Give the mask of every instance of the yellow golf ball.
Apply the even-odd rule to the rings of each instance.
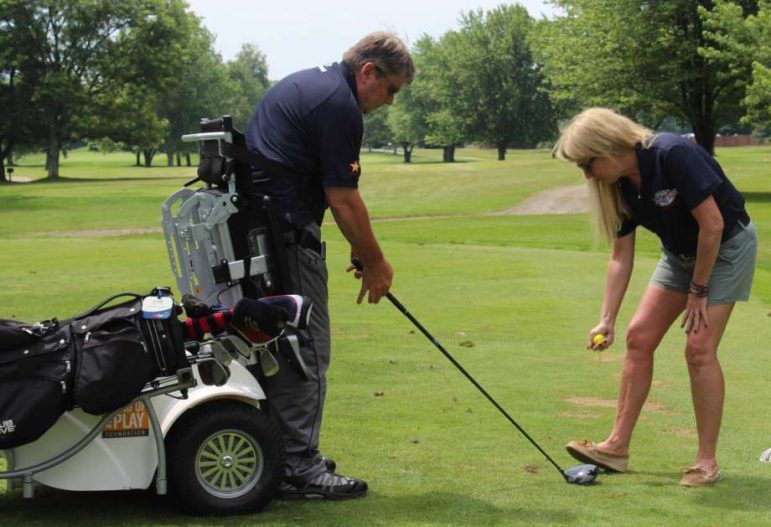
[[[600,333],[598,334],[597,334],[593,337],[592,342],[594,345],[598,345],[604,341],[605,339],[605,335]]]

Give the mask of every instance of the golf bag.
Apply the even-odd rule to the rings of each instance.
[[[88,311],[63,322],[56,319],[34,324],[5,320],[0,321],[0,449],[12,448],[36,440],[66,411],[77,405],[88,413],[99,415],[112,412],[125,406],[141,393],[144,387],[155,378],[174,374],[179,369],[188,366],[183,343],[184,325],[172,314],[165,318],[144,318],[143,313],[143,296],[125,292],[107,299]],[[114,300],[129,298],[118,305],[110,305]]]
[[[61,324],[55,319],[31,325],[12,320],[0,320],[0,449],[12,448],[35,440],[54,424],[62,413],[72,407],[72,387],[74,352],[69,324]]]

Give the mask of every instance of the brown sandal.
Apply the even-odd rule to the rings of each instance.
[[[708,486],[716,482],[721,477],[717,466],[716,465],[713,471],[709,472],[700,467],[693,466],[683,470],[684,474],[679,483],[681,486],[690,487],[697,487]]]
[[[592,463],[607,471],[624,473],[627,469],[628,461],[628,455],[624,456],[598,450],[597,445],[593,442],[587,439],[578,441],[572,441],[567,444],[566,448],[569,454],[576,459],[585,463]]]

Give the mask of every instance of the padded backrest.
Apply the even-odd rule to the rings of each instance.
[[[219,141],[215,140],[208,140],[199,142],[201,159],[198,169],[198,177],[210,186],[225,191],[227,187],[227,182],[231,177],[236,177],[236,191],[243,196],[253,196],[253,187],[251,181],[251,167],[242,161],[224,156],[221,151]],[[201,132],[230,132],[232,139],[232,144],[246,150],[246,143],[244,134],[233,126],[231,115],[227,115],[216,119],[205,119],[200,122]]]

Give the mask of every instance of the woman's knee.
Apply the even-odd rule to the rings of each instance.
[[[687,364],[691,367],[699,367],[717,362],[717,351],[715,346],[708,342],[696,339],[689,339],[685,349],[685,356]]]
[[[653,356],[657,342],[652,337],[643,325],[634,323],[629,326],[626,337],[626,355],[628,359],[637,362],[649,362],[653,360]]]

